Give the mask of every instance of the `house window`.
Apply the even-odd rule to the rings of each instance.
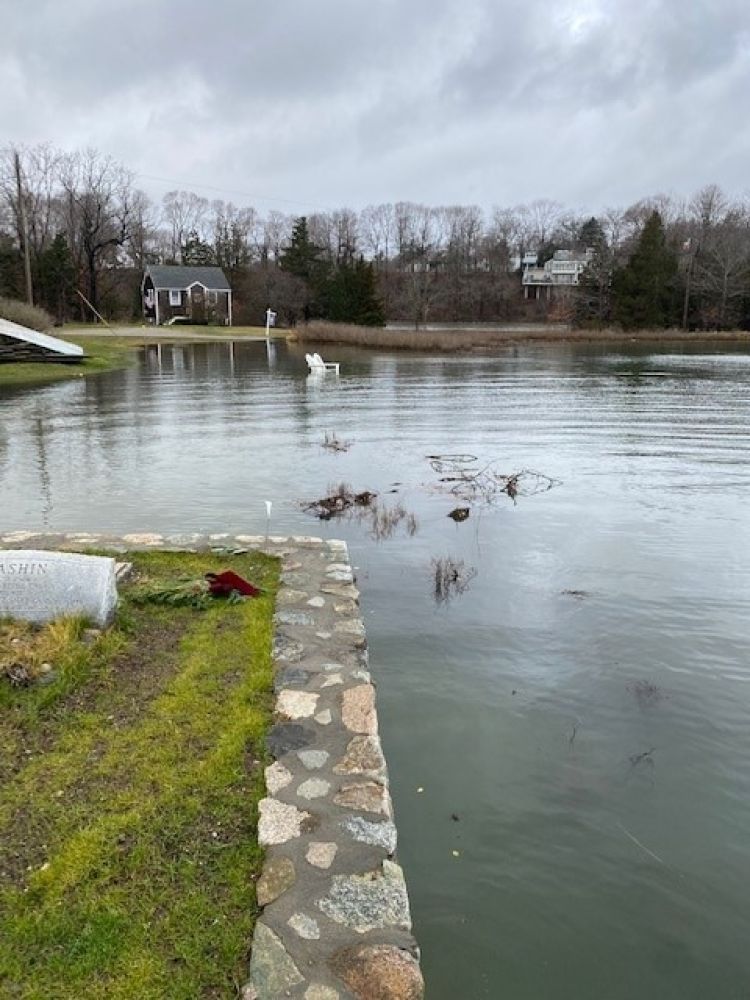
[[[169,302],[170,306],[181,306],[181,291],[179,290],[170,289],[169,294]]]
[[[216,305],[218,300],[217,290],[209,290],[207,294],[207,300],[209,305]]]

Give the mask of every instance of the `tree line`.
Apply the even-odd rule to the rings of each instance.
[[[92,149],[65,153],[47,144],[0,150],[0,295],[26,299],[28,293],[59,320],[92,318],[92,309],[119,320],[140,318],[140,276],[147,263],[208,264],[224,267],[234,290],[236,323],[258,323],[269,304],[286,324],[313,317],[375,325],[391,320],[419,325],[429,322],[499,322],[526,319],[552,319],[593,326],[716,328],[750,327],[750,205],[710,184],[686,199],[659,195],[591,216],[547,199],[484,211],[476,205],[430,206],[409,202],[372,205],[357,211],[345,208],[299,216],[209,199],[190,191],[172,190],[157,204],[138,188],[135,175],[115,160]],[[524,258],[543,265],[558,248],[590,256],[578,286],[529,302],[522,294],[520,270]]]

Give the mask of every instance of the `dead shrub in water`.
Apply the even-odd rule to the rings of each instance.
[[[450,557],[432,558],[433,582],[434,587],[433,592],[436,603],[441,604],[449,602],[453,597],[463,594],[468,588],[471,581],[477,574],[477,570],[473,567],[466,567],[463,560],[455,560]]]
[[[551,490],[558,482],[547,475],[526,469],[509,475],[499,471],[495,460],[480,466],[478,456],[467,454],[427,455],[433,470],[440,476],[439,487],[465,502],[478,502],[491,503],[500,495],[505,495],[515,502],[517,498],[531,496]]]
[[[336,485],[329,485],[327,495],[315,501],[303,503],[302,508],[322,520],[328,520],[355,507],[366,508],[370,506],[377,497],[376,493],[368,491],[354,493],[351,486],[343,481]]]
[[[330,434],[326,431],[322,445],[323,448],[336,452],[345,452],[349,450],[353,442],[339,439],[334,431]]]
[[[398,503],[392,507],[387,507],[375,505],[372,511],[371,532],[372,536],[378,541],[390,538],[402,524],[408,535],[412,536],[418,531],[418,521],[415,515],[407,511],[402,504]]]
[[[315,501],[302,504],[303,509],[323,520],[327,520],[344,515],[369,524],[372,537],[377,541],[388,539],[401,527],[412,537],[418,529],[418,521],[416,516],[399,503],[390,507],[378,504],[376,493],[369,491],[355,493],[349,484],[342,482],[337,485],[329,486],[327,495]]]

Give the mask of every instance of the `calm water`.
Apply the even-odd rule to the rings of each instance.
[[[496,997],[517,1000],[746,1000],[750,995],[750,612],[750,356],[739,353],[669,353],[640,346],[619,354],[590,347],[520,348],[495,357],[419,357],[338,350],[342,379],[307,380],[301,352],[255,344],[146,349],[136,370],[0,396],[1,528],[263,532],[265,499],[273,500],[272,533],[321,533],[348,539],[359,576],[405,865],[431,999]],[[499,503],[455,525],[425,455],[469,451],[510,471],[532,467],[562,481],[547,494]],[[343,479],[358,489],[388,490],[419,518],[420,531],[376,543],[358,522],[318,524],[298,507]],[[433,600],[430,561],[439,555],[460,558],[478,571],[467,592],[445,606]],[[330,454],[319,446],[326,430],[355,442],[347,454]]]

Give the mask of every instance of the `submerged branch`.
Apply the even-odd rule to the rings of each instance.
[[[427,455],[432,468],[440,477],[440,487],[465,502],[481,501],[489,504],[499,495],[504,494],[515,502],[518,497],[526,497],[549,491],[560,482],[535,470],[523,469],[510,475],[500,472],[495,460],[480,466],[478,456],[467,454]]]
[[[436,603],[441,604],[448,603],[453,597],[463,594],[468,588],[471,581],[478,574],[475,567],[466,567],[463,560],[455,560],[450,557],[432,558],[433,578],[433,592]]]

